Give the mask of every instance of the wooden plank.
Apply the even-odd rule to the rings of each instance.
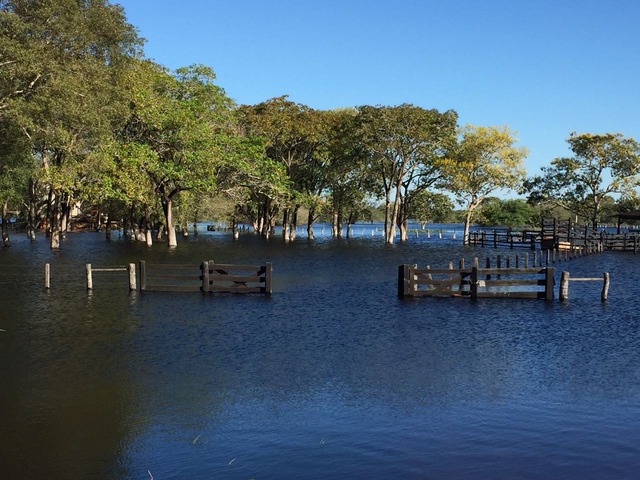
[[[147,292],[151,291],[162,292],[200,292],[201,285],[163,285],[147,284],[146,289]]]
[[[545,286],[545,279],[492,279],[490,280],[485,280],[486,287],[497,286],[524,286],[528,285]]]
[[[214,273],[209,275],[210,282],[230,281],[231,282],[253,282],[264,283],[265,278],[260,276],[252,275],[248,275],[244,276],[240,275],[232,275],[224,274]]]
[[[221,269],[242,270],[263,270],[265,266],[255,265],[232,264],[226,264],[217,263],[210,265],[210,269],[213,268],[218,269],[223,268]]]
[[[544,292],[493,292],[479,291],[477,294],[477,298],[518,298],[527,299],[540,298],[539,295],[540,293],[544,294]]]
[[[478,268],[478,274],[499,274],[503,275],[516,274],[542,274],[546,271],[544,268],[535,267],[531,268],[504,268],[500,269],[494,268]]]
[[[209,291],[209,292],[222,293],[264,293],[265,291],[263,287],[249,287],[241,285],[233,286],[221,286],[211,285]]]
[[[151,273],[147,272],[147,278],[156,280],[159,279],[174,279],[179,280],[192,281],[200,283],[201,275],[197,274],[165,274]]]

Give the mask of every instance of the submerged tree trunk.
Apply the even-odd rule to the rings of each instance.
[[[165,196],[161,201],[166,223],[167,242],[167,246],[171,248],[177,247],[177,240],[175,228],[173,221],[172,200],[172,196]]]
[[[36,195],[37,185],[34,179],[30,179],[28,189],[29,197],[28,214],[27,231],[27,235],[30,241],[36,241],[36,225],[37,203],[37,197]]]
[[[315,209],[311,208],[308,213],[307,226],[307,231],[309,241],[314,239],[314,228],[313,226],[315,218]]]
[[[66,234],[68,230],[70,211],[70,201],[68,192],[61,195],[60,211],[61,209],[61,223],[60,230],[62,238],[66,238]]]
[[[2,241],[4,247],[10,247],[9,230],[8,207],[8,203],[9,202],[5,201],[2,206],[2,224],[1,228],[2,232]]]
[[[52,205],[50,207],[51,211],[50,226],[50,247],[52,250],[56,250],[60,248],[60,230],[61,220],[60,195],[55,193],[52,190],[50,193],[50,197],[52,201]]]
[[[473,210],[469,208],[466,213],[465,216],[463,232],[463,245],[468,245],[469,243],[469,236],[470,226],[472,215]]]

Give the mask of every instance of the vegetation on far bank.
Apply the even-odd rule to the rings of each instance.
[[[561,213],[595,224],[614,212],[640,209],[637,188],[640,181],[640,147],[635,140],[616,133],[571,133],[568,139],[573,157],[552,159],[537,177],[526,178],[524,167],[527,149],[517,146],[516,134],[506,126],[460,126],[455,110],[440,111],[407,104],[395,106],[363,106],[320,111],[281,96],[253,105],[237,105],[216,82],[213,68],[197,64],[172,71],[144,57],[143,42],[119,5],[103,0],[0,0],[0,203],[4,244],[9,242],[7,227],[12,214],[25,224],[30,238],[35,239],[36,228],[43,225],[55,250],[75,210],[98,221],[118,219],[136,240],[152,243],[152,226],[162,222],[168,246],[176,246],[175,224],[184,226],[199,219],[218,219],[252,224],[257,233],[268,237],[277,223],[282,225],[285,240],[294,240],[298,224],[305,224],[310,238],[317,220],[331,221],[336,237],[342,234],[341,226],[372,219],[382,211],[386,242],[393,243],[397,228],[406,240],[408,219],[424,222],[463,220],[466,239],[471,222],[514,226],[538,224],[541,217]],[[510,190],[519,193],[522,199],[501,200],[495,195]]]

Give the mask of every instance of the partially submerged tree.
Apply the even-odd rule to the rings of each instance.
[[[412,193],[432,187],[441,179],[442,174],[440,161],[455,144],[455,136],[457,115],[454,111],[440,112],[434,109],[428,110],[407,104],[394,107],[359,107],[358,121],[359,125],[358,136],[371,167],[376,173],[379,179],[380,190],[385,200],[385,241],[390,244],[394,242],[396,225],[400,225],[403,240],[406,240],[406,223],[409,215],[404,202]]]
[[[174,199],[181,191],[213,192],[217,183],[217,174],[222,164],[236,155],[239,146],[234,135],[235,121],[232,101],[219,86],[214,84],[215,74],[209,67],[195,66],[178,69],[173,76],[164,69],[148,61],[141,61],[136,71],[131,94],[131,113],[123,134],[124,149],[134,149],[138,168],[146,174],[160,202],[165,217],[168,247],[177,246],[173,214]]]
[[[549,202],[562,207],[585,219],[595,228],[605,201],[610,194],[630,195],[632,190],[640,184],[640,144],[632,138],[627,138],[618,133],[596,134],[578,134],[574,132],[567,139],[574,156],[554,159],[549,167],[542,167],[542,174],[524,181],[523,191],[529,195],[530,201],[536,202]]]
[[[467,125],[461,131],[459,145],[454,155],[442,163],[447,189],[454,194],[459,204],[465,208],[463,243],[468,245],[469,237],[469,227],[478,208],[486,198],[497,190],[518,188],[522,183],[525,177],[523,161],[527,154],[527,149],[514,146],[516,142],[515,135],[508,127],[487,127]]]

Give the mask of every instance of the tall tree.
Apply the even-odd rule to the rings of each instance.
[[[640,144],[632,138],[628,138],[619,133],[595,134],[584,133],[578,134],[573,132],[567,140],[574,157],[552,159],[551,166],[542,168],[542,175],[527,179],[522,190],[529,195],[530,200],[535,202],[546,201],[563,207],[591,223],[596,228],[602,207],[608,196],[612,194],[631,195],[632,190],[640,184]]]
[[[233,102],[218,85],[214,85],[215,73],[208,67],[199,65],[178,69],[173,75],[148,60],[139,63],[133,84],[130,118],[124,130],[123,139],[127,149],[134,151],[138,166],[147,176],[161,204],[166,222],[168,247],[177,246],[173,215],[173,204],[176,197],[181,191],[213,192],[217,184],[218,174],[226,162],[245,159],[243,139],[236,135],[236,120]]]
[[[134,28],[128,23],[120,6],[109,4],[107,0],[78,1],[74,0],[7,0],[0,3],[2,16],[0,24],[6,37],[0,43],[3,74],[0,108],[17,120],[42,166],[40,178],[48,187],[51,204],[51,248],[58,248],[63,215],[68,209],[71,196],[81,183],[78,170],[92,150],[110,136],[115,123],[122,121],[126,112],[117,77],[128,60],[140,53],[141,42]]]
[[[458,147],[452,157],[441,163],[445,172],[444,183],[455,196],[459,204],[465,208],[465,213],[463,243],[468,245],[469,237],[469,227],[478,208],[487,197],[497,190],[506,189],[515,189],[520,186],[525,177],[523,161],[527,154],[526,148],[515,146],[516,141],[515,134],[507,127],[488,127],[467,125],[461,131]]]
[[[265,101],[255,106],[243,107],[243,122],[250,133],[264,137],[266,141],[265,156],[284,165],[289,181],[290,191],[288,197],[279,201],[282,212],[283,236],[286,241],[295,238],[298,210],[318,188],[318,148],[323,139],[323,115],[304,105],[289,101],[285,95]],[[274,199],[267,199],[270,206],[274,204]]]
[[[358,116],[360,128],[358,135],[372,167],[377,173],[385,200],[385,243],[394,243],[396,225],[400,225],[403,240],[406,240],[406,223],[408,219],[405,201],[411,193],[428,189],[439,181],[442,175],[439,162],[455,144],[457,114],[452,110],[442,113],[434,109],[429,110],[406,104],[394,107],[376,107],[366,106],[360,107]]]

